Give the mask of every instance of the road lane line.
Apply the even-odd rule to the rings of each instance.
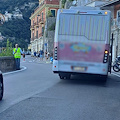
[[[11,72],[3,73],[3,75],[6,75],[15,73],[23,71],[27,69],[28,68],[24,66],[20,67],[23,69],[14,71]]]
[[[114,73],[110,73],[118,77],[120,77],[120,75]]]

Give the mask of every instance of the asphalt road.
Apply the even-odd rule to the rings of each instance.
[[[0,102],[0,120],[120,120],[120,79],[119,75],[117,76],[113,75],[109,75],[108,80],[106,84],[99,81],[97,77],[83,76],[85,75],[79,76],[72,76],[72,80],[60,80],[57,75],[52,73],[51,69],[52,65],[50,64],[42,63],[36,60],[34,60],[28,57],[26,61],[22,61],[21,65],[27,67],[27,69],[23,71],[17,73],[5,75],[4,78],[5,92],[4,96],[3,101]]]

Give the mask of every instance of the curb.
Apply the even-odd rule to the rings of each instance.
[[[22,65],[21,70],[12,71],[12,72],[3,73],[3,75],[13,74],[16,73],[21,72],[27,69],[27,67],[23,66]]]

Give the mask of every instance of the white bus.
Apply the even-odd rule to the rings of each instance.
[[[110,27],[111,21],[111,12],[107,10],[100,10],[99,8],[91,7],[73,7],[69,9],[59,9],[57,15],[55,32],[54,45],[54,54],[53,67],[53,71],[54,73],[58,73],[60,77],[60,79],[70,79],[71,74],[76,74],[80,73],[89,74],[95,74],[101,76],[106,82],[108,74],[109,58],[110,37],[111,31],[110,32],[111,25]]]

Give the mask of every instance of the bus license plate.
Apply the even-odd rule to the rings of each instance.
[[[86,71],[86,67],[73,67],[74,72],[75,71],[80,71],[82,72]]]

